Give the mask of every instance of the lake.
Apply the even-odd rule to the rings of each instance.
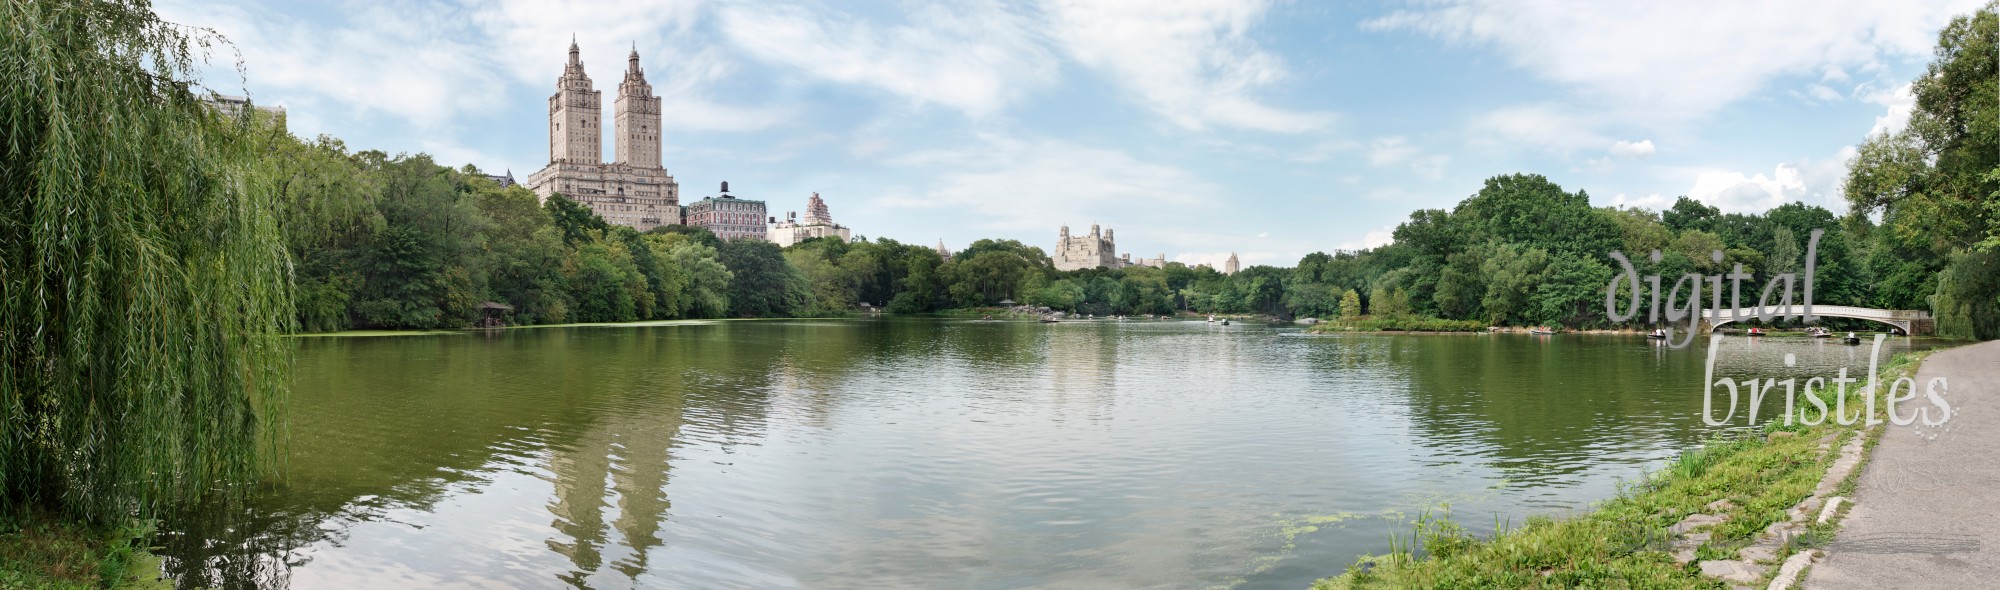
[[[930,319],[736,321],[527,329],[421,336],[297,338],[286,481],[240,507],[204,507],[166,520],[158,544],[182,587],[251,588],[1264,588],[1300,590],[1388,544],[1417,512],[1443,506],[1476,534],[1535,515],[1574,514],[1718,431],[1701,422],[1704,343],[1677,351],[1624,335],[1307,335],[1293,328],[1144,320],[1040,323]],[[1831,376],[1840,365],[1865,376],[1869,347],[1789,338],[1722,342],[1718,375]],[[1882,359],[1913,344],[1891,338]]]

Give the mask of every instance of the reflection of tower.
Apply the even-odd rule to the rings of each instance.
[[[669,406],[603,413],[596,424],[565,447],[552,452],[549,467],[554,476],[555,499],[548,508],[557,518],[551,526],[572,540],[567,543],[551,540],[547,544],[552,550],[569,558],[574,570],[559,577],[577,587],[588,587],[587,578],[604,565],[609,529],[616,529],[628,554],[615,560],[611,565],[632,580],[647,570],[648,550],[660,545],[659,530],[671,505],[665,488],[668,481],[669,453],[682,424],[682,397],[672,396],[662,398]],[[609,493],[616,493],[617,519],[608,525],[603,521]]]
[[[1115,401],[1117,378],[1119,339],[1115,333],[1106,333],[1120,329],[1115,325],[1080,325],[1073,328],[1046,331],[1048,340],[1048,362],[1051,369],[1051,382],[1047,389],[1053,395],[1050,404],[1058,420],[1064,419],[1072,409],[1082,409],[1087,419],[1108,416],[1111,404]]]

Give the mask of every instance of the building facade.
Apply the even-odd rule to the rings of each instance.
[[[563,75],[558,78],[556,93],[549,98],[549,128],[550,162],[545,168],[529,176],[526,185],[544,200],[559,193],[590,208],[609,223],[633,227],[642,231],[679,222],[683,217],[679,204],[678,184],[661,164],[661,103],[645,79],[636,47],[628,57],[628,66],[614,102],[614,162],[603,163],[601,92],[594,89],[581,61],[579,48],[573,40]]]
[[[1164,269],[1166,264],[1166,259],[1163,253],[1159,253],[1157,257],[1153,258],[1142,259],[1134,263],[1136,265]]]
[[[682,224],[706,228],[722,240],[747,239],[765,240],[768,236],[766,212],[766,204],[760,200],[742,199],[729,194],[728,182],[722,182],[720,196],[705,197],[686,206]]]
[[[220,112],[231,117],[240,117],[246,109],[253,109],[275,121],[280,129],[286,128],[286,112],[283,106],[269,106],[253,105],[248,97],[212,93],[205,97],[204,101]]]
[[[831,237],[837,238],[844,242],[852,239],[851,230],[832,221],[828,207],[817,193],[813,193],[808,202],[804,220],[799,219],[796,212],[787,212],[786,220],[780,221],[772,218],[766,239],[784,248],[809,239]]]
[[[1232,275],[1236,273],[1240,270],[1240,263],[1236,253],[1232,252],[1226,261],[1222,273]]]
[[[1092,268],[1121,268],[1129,263],[1129,259],[1122,259],[1115,254],[1115,245],[1113,231],[1109,229],[1100,230],[1094,223],[1088,235],[1072,237],[1067,226],[1062,226],[1059,233],[1059,241],[1052,255],[1052,261],[1056,269],[1065,271]]]

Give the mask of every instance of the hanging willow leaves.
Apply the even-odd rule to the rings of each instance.
[[[13,506],[32,501],[96,521],[155,513],[176,501],[239,490],[269,468],[284,385],[286,346],[275,336],[290,320],[287,266],[270,179],[257,147],[272,128],[249,117],[224,117],[202,102],[193,69],[217,37],[160,21],[145,2],[0,0],[0,199],[0,434],[0,499]]]

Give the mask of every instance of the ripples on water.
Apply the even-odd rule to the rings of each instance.
[[[1703,347],[1675,351],[1629,336],[1307,336],[1292,330],[1160,321],[1032,323],[881,320],[727,322],[690,325],[532,329],[450,336],[300,339],[291,415],[289,481],[244,507],[207,507],[168,521],[163,553],[184,587],[265,588],[459,587],[722,588],[1300,588],[1344,568],[1358,554],[1384,551],[1398,516],[1443,503],[1481,534],[1496,520],[1577,511],[1714,432],[1699,421]],[[1824,341],[1724,342],[1720,375],[1777,377],[1866,372],[1867,350]],[[1801,360],[1792,370],[1777,362],[1788,351]]]

